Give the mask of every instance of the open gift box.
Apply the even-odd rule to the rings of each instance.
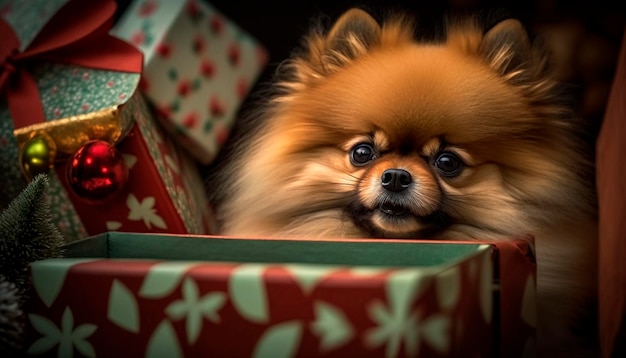
[[[180,356],[292,357],[299,356],[352,357],[389,357],[520,356],[534,346],[535,299],[535,266],[529,242],[521,240],[486,244],[400,240],[350,240],[340,241],[249,239],[209,236],[188,236],[111,232],[65,245],[65,257],[34,262],[31,267],[34,291],[27,309],[30,327],[26,347],[29,354],[52,356]]]

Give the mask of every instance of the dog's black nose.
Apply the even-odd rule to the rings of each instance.
[[[408,171],[401,169],[392,168],[384,171],[381,177],[381,183],[384,188],[393,192],[399,192],[406,189],[411,185],[412,179],[411,175]]]

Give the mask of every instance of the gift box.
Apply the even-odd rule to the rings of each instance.
[[[26,347],[28,354],[50,356],[126,356],[313,357],[445,357],[490,356],[519,357],[533,351],[535,315],[534,308],[535,268],[528,242],[521,240],[486,244],[400,240],[339,240],[333,241],[254,239],[208,236],[151,235],[117,232],[104,234],[67,245],[65,258],[35,261],[30,269],[34,288],[27,310],[30,325]]]
[[[55,166],[55,171],[63,188],[89,235],[94,235],[109,231],[144,232],[186,234],[206,234],[212,231],[210,223],[212,219],[201,175],[193,159],[170,139],[165,135],[152,116],[140,94],[136,92],[133,101],[127,103],[124,109],[136,121],[128,135],[115,146],[128,169],[128,179],[121,191],[113,197],[101,202],[87,201],[73,190],[67,174],[70,162],[61,163]]]
[[[623,257],[626,247],[626,184],[623,177],[626,172],[626,160],[624,156],[626,148],[626,27],[625,27],[613,82],[601,130],[597,140],[596,163],[596,172],[599,212],[599,255],[600,259],[599,270],[599,334],[602,358],[626,356],[626,264]]]
[[[266,50],[257,40],[205,1],[133,0],[110,33],[137,45],[144,53],[144,69],[141,86],[150,104],[154,106],[165,126],[200,163],[207,164],[213,160],[228,136],[241,105],[267,62]]]
[[[177,233],[207,233],[208,217],[201,180],[194,164],[161,135],[138,89],[142,68],[142,53],[130,44],[108,34],[117,5],[113,0],[85,2],[77,0],[27,1],[4,1],[0,13],[0,89],[3,95],[0,100],[0,190],[0,203],[4,206],[20,193],[34,175],[43,172],[50,174],[50,203],[52,218],[68,242],[111,230],[172,232]],[[92,160],[98,160],[99,177],[88,171]],[[83,154],[80,162],[75,159],[79,152]],[[89,152],[88,148],[103,150]]]

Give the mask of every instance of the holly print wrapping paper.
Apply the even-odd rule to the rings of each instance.
[[[144,54],[144,70],[141,83],[141,88],[149,102],[154,106],[166,127],[201,164],[209,164],[217,154],[226,140],[242,104],[267,62],[268,56],[264,47],[250,34],[222,14],[208,2],[199,0],[179,1],[153,0],[135,0],[130,5],[113,29],[111,33],[136,45]]]

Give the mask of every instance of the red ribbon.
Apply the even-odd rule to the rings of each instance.
[[[89,68],[122,72],[142,73],[143,55],[137,48],[108,34],[113,22],[113,18],[117,5],[115,0],[70,0],[50,19],[31,43],[23,52],[19,52],[20,42],[14,30],[0,17],[0,93],[6,96],[10,113],[13,119],[15,128],[20,128],[45,121],[44,112],[36,82],[28,70],[32,64],[50,62],[75,65]]]

